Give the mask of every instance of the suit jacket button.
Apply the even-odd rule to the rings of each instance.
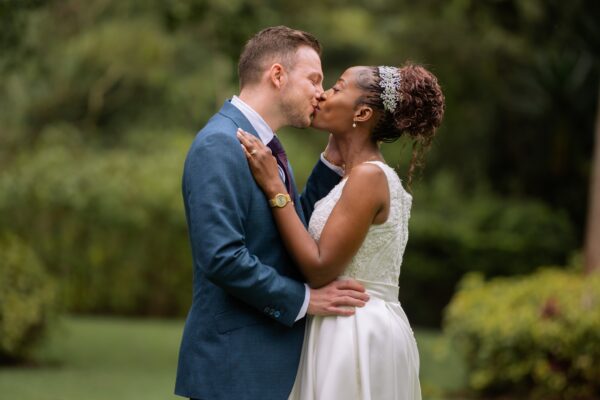
[[[279,311],[277,311],[274,313],[274,317],[276,318],[279,318],[281,314]]]

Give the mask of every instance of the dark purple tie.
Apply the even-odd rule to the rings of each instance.
[[[289,171],[288,168],[288,160],[284,149],[281,143],[277,137],[273,135],[273,139],[266,145],[271,149],[273,155],[276,159],[278,164],[284,172],[285,178],[285,183],[289,194],[293,201],[294,198],[294,193]]]

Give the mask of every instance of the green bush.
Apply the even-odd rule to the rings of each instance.
[[[182,315],[189,308],[191,295],[191,259],[181,195],[180,183],[183,160],[191,138],[176,136],[172,139],[152,140],[148,137],[134,149],[125,146],[117,150],[100,150],[72,145],[45,144],[41,150],[22,155],[13,167],[0,176],[0,224],[24,238],[32,245],[51,273],[62,281],[61,297],[69,310],[81,312],[147,315]]]
[[[582,273],[555,269],[544,269],[529,276],[508,278],[496,278],[486,283],[480,273],[472,273],[465,277],[447,310],[444,330],[455,342],[464,355],[469,373],[470,387],[479,393],[511,395],[515,398],[560,399],[593,399],[600,391],[600,285],[600,274],[585,277]]]
[[[468,193],[460,189],[455,179],[448,175],[441,174],[429,185],[417,183],[409,229],[409,238],[402,268],[400,297],[412,322],[422,325],[437,325],[441,322],[443,309],[453,295],[456,285],[463,275],[470,271],[480,271],[487,277],[528,273],[533,271],[532,265],[561,265],[566,263],[576,245],[574,231],[565,213],[553,210],[541,203],[531,200],[500,198],[482,189],[475,189]]]
[[[46,272],[34,252],[13,235],[2,234],[0,238],[0,363],[26,357],[33,346],[44,334],[55,309],[55,285]]]

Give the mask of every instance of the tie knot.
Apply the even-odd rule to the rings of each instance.
[[[281,143],[277,137],[275,136],[274,135],[272,139],[267,145],[271,150],[273,154],[274,155],[285,154],[285,151]]]

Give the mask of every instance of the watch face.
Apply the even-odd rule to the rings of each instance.
[[[284,195],[278,195],[276,198],[276,203],[278,207],[283,207],[286,203],[286,199]]]

